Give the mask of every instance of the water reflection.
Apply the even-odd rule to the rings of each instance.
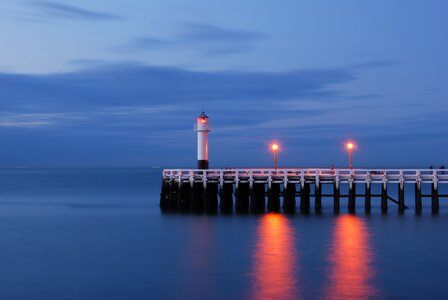
[[[298,292],[297,288],[296,267],[297,255],[294,245],[294,232],[288,219],[282,214],[269,214],[263,215],[258,226],[257,244],[253,253],[254,263],[252,293],[252,299],[296,299]]]
[[[330,267],[329,272],[329,286],[326,290],[326,299],[344,299],[351,298],[353,299],[366,298],[377,296],[377,292],[371,281],[374,275],[372,250],[369,245],[369,234],[366,226],[365,221],[353,215],[343,215],[336,219],[331,246],[329,252]]]

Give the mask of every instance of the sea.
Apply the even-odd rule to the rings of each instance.
[[[341,212],[334,213],[331,199],[324,198],[322,211],[318,213],[312,209],[309,213],[250,213],[245,214],[167,213],[160,210],[159,205],[162,169],[145,168],[97,169],[0,169],[0,299],[86,300],[93,299],[323,299],[448,299],[448,199],[441,199],[439,214],[431,214],[430,199],[424,199],[423,211],[419,216],[413,209],[413,196],[405,201],[410,208],[400,215],[397,206],[390,202],[388,214],[380,213],[380,199],[372,199],[371,214],[364,213],[363,198],[357,198],[357,211],[351,214],[346,211],[346,200],[341,199]]]

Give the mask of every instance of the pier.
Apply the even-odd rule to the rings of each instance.
[[[332,197],[334,211],[338,211],[345,201],[349,212],[354,212],[360,199],[364,201],[363,206],[366,212],[370,212],[373,201],[379,201],[381,212],[387,212],[390,204],[396,206],[399,212],[404,212],[408,207],[405,202],[413,198],[416,213],[422,212],[424,198],[430,200],[432,212],[437,213],[439,209],[439,200],[448,196],[439,192],[439,187],[444,184],[448,184],[448,172],[444,169],[306,169],[287,169],[164,169],[162,176],[162,185],[160,197],[160,206],[162,210],[177,211],[215,211],[219,208],[223,211],[248,211],[261,212],[266,210],[271,211],[278,211],[293,212],[298,208],[302,211],[309,211],[311,206],[311,200],[314,200],[314,209],[319,212],[322,208],[322,198]],[[390,197],[390,189],[396,189],[396,198]]]

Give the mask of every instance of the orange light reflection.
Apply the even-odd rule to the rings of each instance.
[[[294,232],[291,227],[290,222],[285,216],[278,214],[266,214],[261,219],[258,230],[258,239],[254,255],[254,264],[252,294],[252,299],[296,299],[298,291],[297,286],[297,270],[296,272],[297,256],[294,244]]]
[[[374,273],[372,265],[373,261],[372,251],[369,245],[369,234],[366,226],[364,220],[352,215],[345,215],[337,218],[334,229],[332,243],[330,248],[329,259],[331,265],[329,271],[329,286],[326,290],[326,299],[363,299],[378,296],[375,287],[370,283]]]

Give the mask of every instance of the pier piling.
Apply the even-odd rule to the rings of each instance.
[[[348,206],[349,213],[350,212],[354,212],[356,208],[356,185],[353,181],[353,179],[350,179],[349,186]]]
[[[432,211],[434,212],[438,212],[439,208],[439,201],[438,188],[437,181],[434,181],[432,184],[432,189],[431,187],[432,193],[431,192],[432,206]]]
[[[190,200],[191,188],[190,184],[184,183],[181,182],[179,186],[178,199],[178,208],[183,211],[188,210],[188,209],[190,206]]]
[[[278,183],[272,183],[271,186],[268,191],[268,211],[279,211],[280,207],[280,184]]]
[[[340,189],[339,182],[335,181],[333,185],[334,197],[334,203],[333,207],[335,212],[338,212],[340,208]]]
[[[295,197],[296,191],[296,185],[290,182],[284,190],[284,196],[283,205],[283,209],[288,212],[292,212],[295,210],[296,206],[296,201]]]
[[[252,210],[257,212],[262,211],[265,209],[265,184],[263,183],[254,183],[253,186],[252,190],[250,194],[251,195],[250,200],[250,206]]]
[[[398,204],[399,212],[404,212],[405,208],[405,204],[404,183],[402,182],[401,181],[398,185]]]
[[[300,208],[302,211],[306,211],[309,210],[310,206],[310,183],[304,183],[301,188],[300,193]]]
[[[382,212],[386,212],[388,209],[388,200],[387,187],[387,183],[385,182],[382,183],[381,196],[381,208]]]
[[[218,183],[208,183],[205,189],[204,190],[204,208],[208,211],[214,211],[217,209],[218,205]]]
[[[193,187],[191,200],[190,198],[190,208],[194,211],[201,211],[204,207],[205,198],[204,187],[203,182],[194,182]]]
[[[419,213],[422,211],[422,199],[421,184],[418,180],[415,184],[415,210],[418,214]]]
[[[318,182],[316,182],[315,189],[315,210],[317,210],[318,211],[322,209],[322,184]]]
[[[365,210],[366,212],[370,212],[371,208],[371,186],[370,182],[366,182],[365,187]]]
[[[223,184],[220,189],[220,209],[224,211],[231,211],[233,207],[233,184],[231,183],[223,183]]]
[[[249,209],[249,192],[250,194],[249,186],[249,182],[243,183],[240,182],[236,188],[235,191],[236,200],[235,201],[235,207],[237,211],[243,212]]]

